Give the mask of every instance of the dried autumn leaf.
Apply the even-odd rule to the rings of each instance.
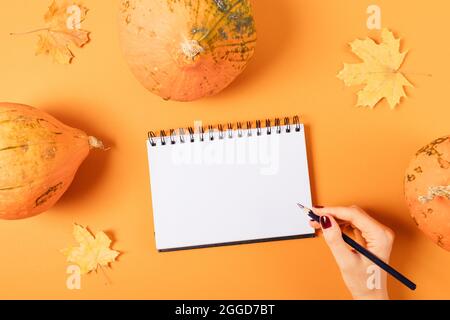
[[[365,85],[363,89],[358,92],[358,106],[366,106],[372,108],[380,101],[384,98],[386,98],[391,108],[395,108],[400,102],[402,97],[406,97],[404,86],[413,86],[399,70],[405,58],[407,52],[400,52],[400,39],[396,39],[391,31],[384,29],[381,34],[382,42],[378,44],[373,40],[369,38],[362,40],[356,40],[350,43],[352,51],[364,62],[359,64],[344,64],[343,70],[338,74],[338,78],[344,81],[346,86]]]
[[[65,64],[70,64],[74,56],[70,48],[70,44],[80,48],[89,42],[89,32],[84,30],[78,29],[77,25],[83,21],[87,13],[87,8],[78,3],[73,1],[63,0],[58,1],[54,0],[48,11],[44,17],[47,27],[40,36],[37,49],[35,54],[47,54],[53,57],[54,62]]]
[[[67,262],[77,264],[80,268],[81,274],[86,274],[97,269],[98,266],[107,267],[109,263],[114,262],[116,258],[120,253],[117,251],[110,249],[111,241],[107,235],[103,232],[97,232],[94,237],[85,227],[75,224],[73,230],[73,236],[80,246],[72,247],[61,250],[62,253],[67,256]]]
[[[88,9],[78,2],[69,0],[54,0],[50,6],[46,14],[44,15],[45,27],[30,32],[22,33],[25,34],[39,32],[39,39],[37,44],[36,55],[45,54],[51,56],[54,62],[62,64],[70,64],[74,56],[70,46],[82,47],[89,42],[89,32],[80,29],[80,25],[85,19]]]

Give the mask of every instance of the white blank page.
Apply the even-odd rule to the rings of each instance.
[[[204,141],[200,141],[200,135],[195,133],[195,142],[190,142],[190,135],[185,135],[183,144],[177,136],[175,145],[170,143],[170,139],[166,138],[166,144],[162,145],[160,138],[155,138],[156,146],[147,143],[148,151],[156,244],[157,249],[161,251],[279,239],[311,236],[315,233],[308,223],[309,219],[299,209],[296,204],[300,203],[311,207],[311,198],[304,130],[303,124],[298,133],[292,125],[290,134],[286,132],[286,127],[281,127],[281,133],[274,127],[270,135],[263,128],[260,137],[254,129],[249,137],[246,130],[241,131],[243,137],[238,137],[238,131],[232,131],[232,139],[226,131],[220,140],[218,132],[214,133],[212,142],[208,133],[204,134]]]

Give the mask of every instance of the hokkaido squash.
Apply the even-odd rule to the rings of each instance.
[[[250,0],[121,0],[119,19],[120,38],[125,58],[135,76],[146,88],[165,99],[171,99],[181,101],[190,101],[216,94],[225,88],[243,71],[255,51],[256,35],[255,24]]]
[[[450,251],[450,136],[446,136],[432,142],[419,150],[411,162],[407,170],[405,180],[405,194],[407,203],[413,219],[418,227],[434,242],[446,250]]]
[[[54,205],[70,185],[79,166],[87,156],[91,148],[103,148],[103,144],[98,139],[89,136],[80,130],[69,127],[42,111],[28,106],[10,103],[0,103],[0,219],[21,219],[36,215],[45,211]]]

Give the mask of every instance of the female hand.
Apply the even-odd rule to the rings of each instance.
[[[342,232],[339,224],[349,224],[354,228],[355,240],[381,259],[388,264],[394,239],[394,232],[371,217],[363,210],[355,206],[351,207],[334,207],[316,208],[312,210],[321,217],[320,224],[316,222],[312,221],[311,226],[317,229],[321,228],[325,239],[340,269],[344,282],[351,293],[354,299],[389,299],[387,288],[387,274],[362,255],[358,253],[346,244],[342,238]],[[368,279],[372,276],[379,276],[379,286],[375,286],[369,285]]]

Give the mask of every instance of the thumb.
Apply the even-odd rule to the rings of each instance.
[[[320,222],[324,237],[338,264],[341,268],[349,263],[349,259],[353,259],[353,255],[344,241],[342,237],[342,232],[338,224],[334,218],[330,216],[324,215],[320,217]]]

